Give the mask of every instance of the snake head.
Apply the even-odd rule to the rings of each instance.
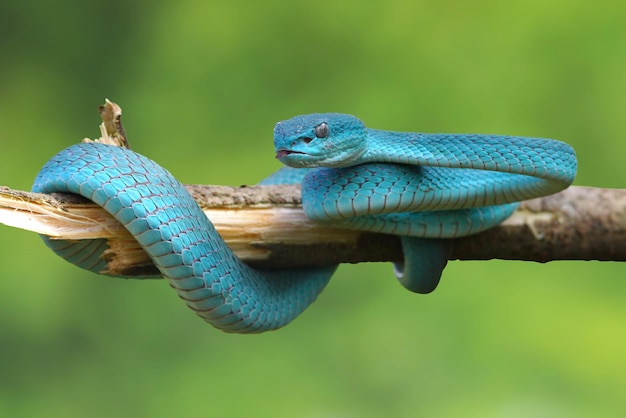
[[[335,113],[325,113],[321,114],[310,114],[298,116],[278,123],[274,130],[274,141],[276,158],[286,165],[297,168],[304,167],[342,167],[351,165],[363,155],[367,148],[367,129],[361,120],[350,115]]]

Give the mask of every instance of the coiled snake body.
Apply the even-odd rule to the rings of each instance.
[[[303,204],[306,214],[313,219],[346,228],[355,228],[401,235],[405,259],[396,265],[396,274],[404,286],[416,292],[426,293],[434,289],[447,260],[448,239],[477,233],[496,225],[511,214],[519,201],[557,192],[567,187],[574,179],[577,163],[573,149],[565,143],[548,139],[499,136],[405,133],[368,129],[354,116],[331,113],[299,116],[277,124],[274,133],[276,157],[285,164],[301,169],[285,169],[265,180],[265,184],[287,181],[302,181]],[[84,143],[71,146],[54,156],[38,174],[33,187],[34,192],[64,192],[78,194],[103,207],[129,230],[178,294],[196,313],[212,325],[227,332],[251,333],[276,329],[290,322],[312,303],[325,286],[336,267],[309,269],[256,270],[242,263],[229,249],[186,189],[168,172],[151,160],[128,149],[96,143]],[[96,272],[106,272],[107,264],[101,256],[106,247],[106,241],[61,241],[44,238],[48,246],[72,263]]]

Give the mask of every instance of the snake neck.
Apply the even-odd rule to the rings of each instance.
[[[428,134],[409,132],[400,132],[372,129],[368,128],[367,147],[365,151],[359,158],[358,163],[374,163],[376,162],[426,165],[426,161],[423,156],[431,154],[424,140],[430,135]]]

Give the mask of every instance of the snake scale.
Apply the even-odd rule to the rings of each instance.
[[[405,287],[415,292],[428,293],[435,288],[447,261],[451,238],[475,234],[497,225],[514,211],[519,201],[557,192],[569,186],[575,177],[577,162],[574,150],[565,143],[550,139],[489,135],[407,133],[369,129],[355,116],[333,113],[303,115],[278,123],[274,131],[275,157],[288,166],[266,179],[262,183],[302,182],[303,208],[311,219],[343,228],[352,228],[401,235],[405,262],[394,264],[395,274]],[[167,171],[151,160],[128,149],[97,143],[81,143],[66,148],[48,161],[37,176],[32,191],[45,193],[58,192],[78,194],[101,206],[128,229],[181,298],[201,317],[215,327],[227,332],[252,333],[276,329],[290,322],[313,302],[326,285],[336,268],[258,270],[245,265],[231,252],[198,205],[179,182]],[[107,247],[106,240],[68,241],[44,238],[45,243],[65,259],[85,269],[106,274],[107,262],[103,254]]]

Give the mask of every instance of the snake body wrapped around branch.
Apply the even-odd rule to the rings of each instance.
[[[514,211],[519,201],[557,192],[572,184],[578,164],[573,149],[563,142],[547,139],[501,136],[406,133],[369,129],[355,116],[330,113],[299,116],[277,124],[274,133],[276,157],[289,166],[266,179],[263,183],[302,182],[304,210],[310,218],[339,227],[402,235],[404,262],[395,264],[396,276],[407,289],[427,294],[435,288],[448,259],[449,239],[478,233],[498,224]],[[312,303],[327,284],[337,266],[313,269],[257,270],[245,265],[231,252],[197,204],[180,183],[167,171],[151,160],[125,148],[96,143],[85,143],[72,146],[60,152],[45,165],[35,180],[33,192],[62,192],[78,194],[103,207],[130,231],[181,298],[200,316],[212,325],[227,332],[252,333],[276,329],[290,322]],[[52,240],[44,237],[45,242],[59,255],[82,268],[106,274],[106,240],[80,241]]]

